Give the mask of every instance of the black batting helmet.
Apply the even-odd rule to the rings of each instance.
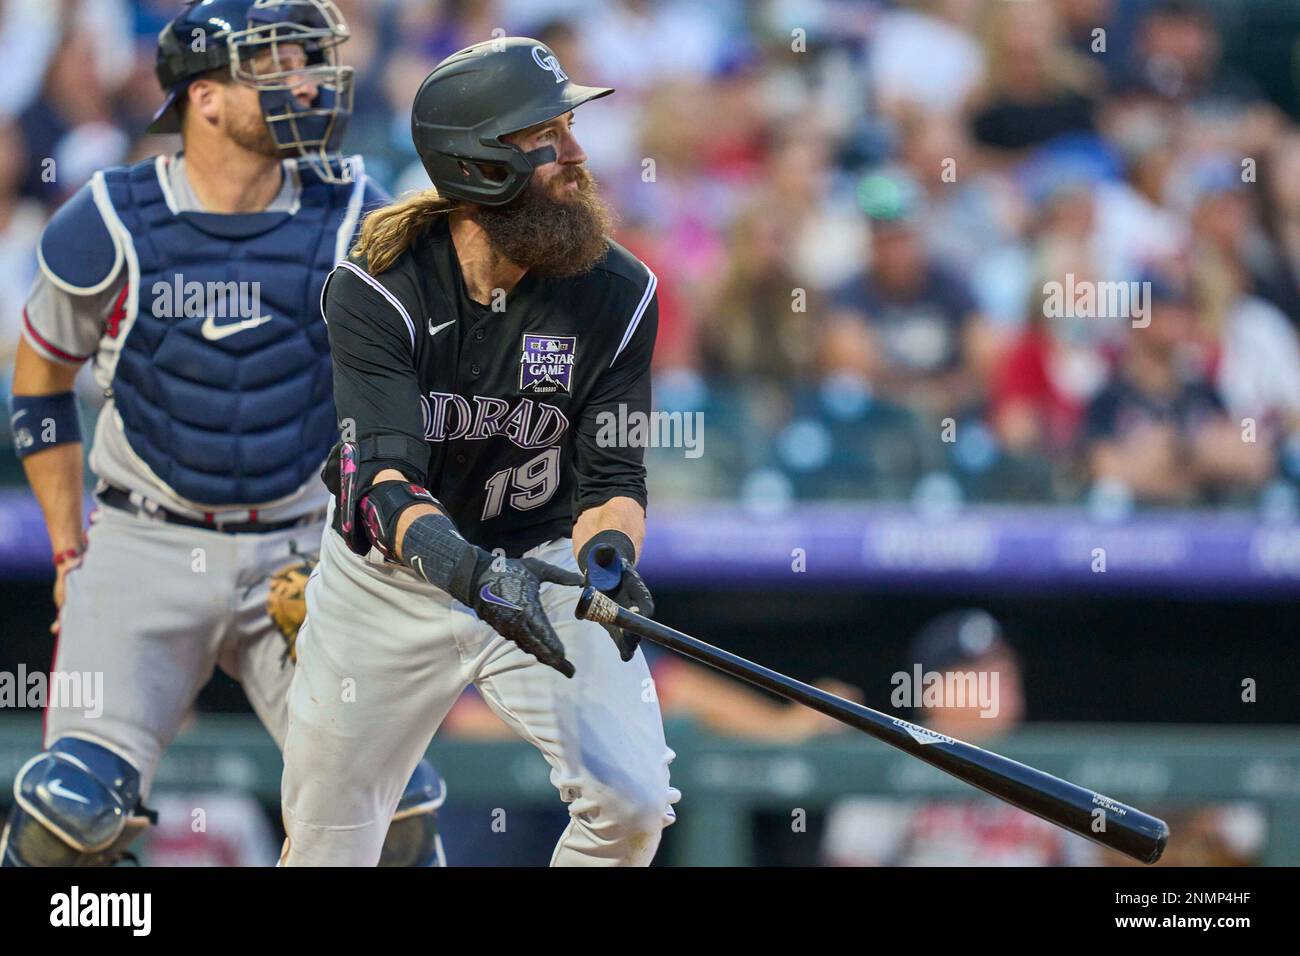
[[[516,146],[501,141],[503,136],[555,118],[588,101],[615,92],[611,89],[583,86],[571,82],[552,51],[542,42],[526,37],[505,37],[479,43],[453,54],[438,65],[424,81],[414,101],[412,112],[412,138],[424,166],[440,196],[492,206],[507,204],[523,191],[536,167],[555,160],[555,149],[547,146],[526,154]]]

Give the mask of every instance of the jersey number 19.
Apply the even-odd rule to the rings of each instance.
[[[559,483],[559,471],[560,449],[552,446],[525,464],[512,468],[504,469],[492,475],[485,485],[486,494],[482,521],[500,516],[508,490],[512,487],[517,490],[509,496],[510,505],[517,510],[529,510],[545,504],[554,495]]]

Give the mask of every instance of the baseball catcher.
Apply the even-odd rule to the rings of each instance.
[[[331,0],[208,0],[188,5],[159,35],[155,70],[167,95],[152,130],[180,133],[184,150],[126,167],[101,170],[53,216],[39,243],[40,272],[28,299],[13,382],[16,447],[46,520],[57,570],[55,671],[104,674],[103,714],[54,703],[46,711],[44,749],[21,767],[14,788],[16,806],[0,839],[0,860],[6,867],[111,865],[150,822],[145,805],[159,760],[216,667],[241,683],[257,715],[278,743],[284,739],[289,669],[266,611],[266,577],[288,557],[319,542],[327,496],[314,478],[336,437],[331,405],[328,343],[318,307],[325,278],[353,238],[363,210],[382,205],[387,197],[339,147],[351,108],[352,71],[337,60],[348,29]],[[442,859],[433,822],[444,788],[434,768],[410,762],[384,859],[432,866]],[[91,454],[98,507],[83,538],[83,443],[71,385],[87,360],[108,400],[99,418]]]

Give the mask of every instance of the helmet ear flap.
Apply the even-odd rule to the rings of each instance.
[[[491,206],[503,205],[514,199],[523,191],[532,175],[534,164],[517,146],[498,142],[484,142],[476,137],[474,147],[463,142],[464,136],[446,136],[446,131],[420,125],[417,129],[417,144],[427,173],[442,197]]]
[[[480,163],[475,165],[482,176],[490,181],[500,183],[504,183],[508,177],[508,171],[504,168],[496,164]],[[461,161],[460,164],[462,171],[469,175],[466,162]]]
[[[505,184],[512,174],[510,168],[499,164],[478,162],[474,164],[484,177],[493,182]],[[544,146],[523,154],[533,169],[556,160],[557,153],[553,146]],[[466,161],[462,160],[460,164],[462,171],[469,175]]]

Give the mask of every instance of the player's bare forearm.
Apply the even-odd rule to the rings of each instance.
[[[734,679],[717,674],[692,663],[677,661],[673,666],[669,692],[661,695],[661,704],[666,711],[678,716],[689,716],[713,732],[749,739],[773,739],[783,736],[783,722],[788,707],[744,686]]]
[[[1209,484],[1238,485],[1258,487],[1266,483],[1273,475],[1275,455],[1266,443],[1243,442],[1239,429],[1225,418],[1204,424],[1191,438],[1192,458],[1192,470],[1198,479]]]
[[[579,554],[588,540],[601,531],[610,530],[620,531],[631,539],[639,557],[645,532],[645,511],[641,504],[629,497],[613,497],[600,505],[582,512],[575,523],[572,537],[575,556]]]
[[[23,460],[26,476],[43,513],[53,553],[60,554],[69,550],[80,550],[82,545],[83,506],[84,488],[82,445],[78,443],[60,445],[34,454]]]
[[[84,482],[82,443],[69,442],[39,451],[22,459],[27,479],[42,510],[53,550],[56,554],[82,547]],[[15,396],[38,396],[55,395],[72,390],[79,367],[52,362],[42,357],[24,340],[20,340],[14,369],[13,392]]]

